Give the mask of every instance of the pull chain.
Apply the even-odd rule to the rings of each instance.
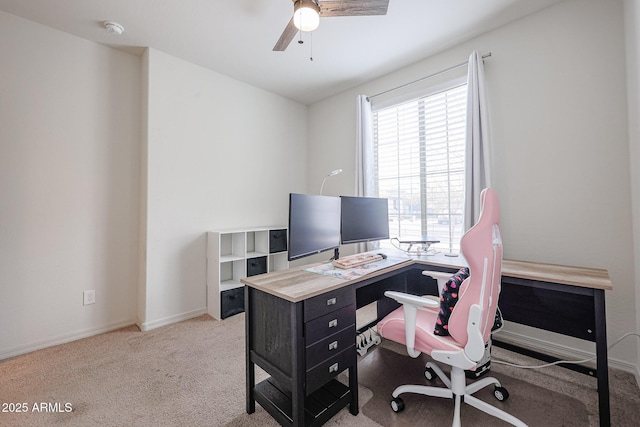
[[[309,36],[310,48],[310,61],[313,61],[313,32],[310,32]],[[299,37],[298,44],[303,44],[304,42],[302,39],[302,32],[303,31],[299,30]]]

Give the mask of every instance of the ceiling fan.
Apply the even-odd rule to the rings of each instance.
[[[284,51],[288,46],[298,31],[312,31],[316,29],[319,23],[319,17],[387,15],[389,0],[292,0],[294,4],[294,15],[289,22],[273,49],[273,51]]]

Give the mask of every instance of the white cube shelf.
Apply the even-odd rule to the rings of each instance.
[[[212,231],[207,233],[207,295],[208,313],[213,317],[220,320],[230,316],[244,311],[244,285],[239,281],[245,277],[289,268],[287,249],[287,227],[275,227],[258,227],[242,229]]]

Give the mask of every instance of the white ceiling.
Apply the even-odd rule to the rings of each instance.
[[[273,52],[273,47],[290,19],[293,9],[292,0],[0,0],[0,10],[100,43],[139,54],[148,46],[239,80],[305,104],[309,104],[410,64],[504,24],[544,8],[562,0],[390,0],[387,16],[343,17],[321,17],[320,27],[311,34],[303,33],[304,44],[297,44],[298,35],[285,52]],[[112,19],[125,27],[124,35],[116,36],[107,32],[101,23]]]

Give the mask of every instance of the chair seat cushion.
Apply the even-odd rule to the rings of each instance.
[[[430,354],[432,350],[446,350],[457,351],[463,349],[450,336],[435,336],[433,326],[438,315],[438,310],[418,310],[417,315],[415,342],[414,349],[423,353]],[[377,330],[380,335],[387,339],[406,345],[406,340],[404,314],[404,308],[400,307],[388,315],[377,324]]]

